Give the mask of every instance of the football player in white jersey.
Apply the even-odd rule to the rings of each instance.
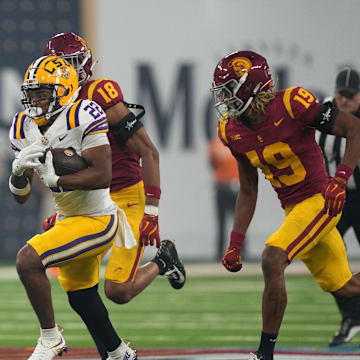
[[[76,100],[78,93],[78,83],[76,70],[66,61],[56,56],[45,56],[34,61],[27,70],[22,88],[24,95],[22,102],[26,110],[15,115],[9,134],[11,144],[16,156],[12,166],[12,173],[9,180],[9,188],[18,203],[23,204],[28,200],[31,192],[31,182],[34,171],[38,174],[44,184],[51,190],[59,216],[55,226],[45,233],[36,235],[18,252],[16,260],[17,271],[40,323],[40,337],[36,347],[29,360],[51,360],[68,348],[56,324],[52,304],[50,284],[46,276],[45,269],[54,266],[59,267],[59,280],[62,287],[67,292],[76,291],[77,296],[82,303],[93,316],[86,319],[86,325],[93,330],[105,345],[110,359],[137,359],[136,351],[132,350],[117,335],[108,317],[108,313],[97,291],[101,258],[116,240],[119,246],[130,248],[136,243],[123,213],[110,198],[109,189],[111,178],[111,152],[107,136],[108,126],[105,114],[97,103],[87,100]],[[70,148],[84,158],[89,166],[85,169],[70,175],[56,175],[51,152],[46,150],[50,148]],[[40,163],[39,158],[45,154],[45,163]]]

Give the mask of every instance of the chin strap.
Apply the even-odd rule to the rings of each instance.
[[[239,116],[243,114],[250,105],[254,98],[257,93],[262,85],[260,82],[254,89],[252,94],[242,109],[238,112],[237,116]]]

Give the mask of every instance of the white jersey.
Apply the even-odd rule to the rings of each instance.
[[[13,150],[17,153],[22,149],[35,142],[40,142],[46,148],[72,148],[80,156],[85,149],[106,144],[109,144],[106,132],[108,132],[108,125],[105,113],[97,103],[87,100],[77,100],[63,111],[43,135],[37,125],[23,111],[15,115],[10,129],[9,136]],[[113,214],[117,211],[117,207],[110,197],[110,189],[86,190],[74,190],[58,187],[50,189],[54,198],[56,209],[61,217],[75,216],[101,216]]]

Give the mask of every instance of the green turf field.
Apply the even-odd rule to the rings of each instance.
[[[257,346],[261,329],[261,300],[263,281],[260,276],[242,276],[240,272],[237,276],[221,277],[197,277],[189,278],[185,287],[178,292],[171,289],[166,279],[157,279],[141,294],[127,305],[116,305],[106,300],[111,318],[120,336],[130,339],[133,345],[138,348],[177,347],[206,347],[210,348],[235,347],[253,347]],[[325,345],[338,326],[340,317],[331,296],[322,292],[310,276],[291,275],[287,277],[288,305],[277,346],[303,345],[307,346]],[[21,283],[16,280],[2,280],[0,284],[1,291],[0,302],[0,346],[34,346],[39,333],[37,320],[31,309]],[[79,347],[92,346],[92,342],[83,324],[76,314],[69,307],[66,296],[56,281],[52,281],[54,303],[57,322],[65,328],[64,334],[70,347]]]

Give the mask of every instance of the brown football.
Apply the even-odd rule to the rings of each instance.
[[[83,157],[79,156],[73,149],[69,148],[53,148],[48,150],[52,151],[51,152],[53,157],[53,163],[56,175],[60,176],[72,174],[79,171],[87,168],[88,166],[86,162]],[[45,159],[45,155],[40,158],[40,162],[44,163]]]

